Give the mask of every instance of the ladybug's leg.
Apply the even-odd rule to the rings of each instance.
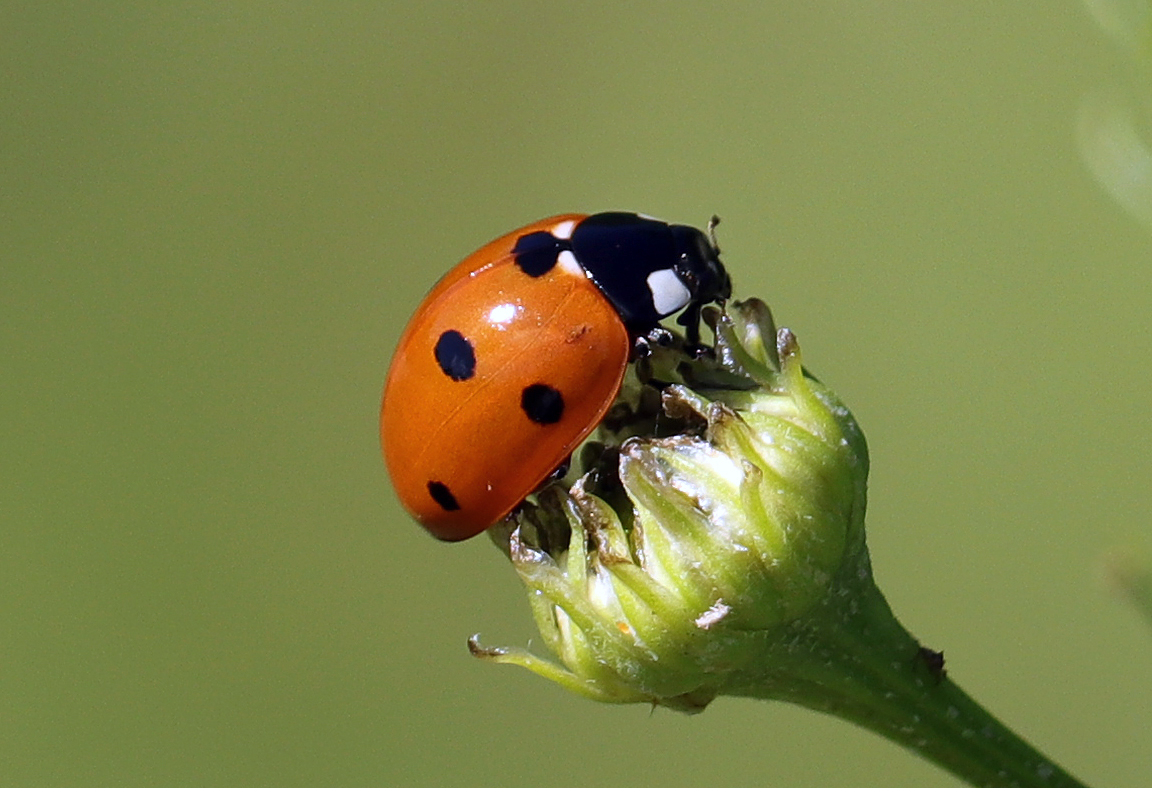
[[[675,335],[667,329],[658,326],[651,329],[645,334],[636,336],[633,343],[633,360],[643,359],[651,355],[653,346],[668,347],[675,343]]]
[[[700,328],[702,304],[695,302],[684,309],[677,319],[677,323],[685,328],[685,353],[694,358],[699,358],[709,353],[710,349],[703,345],[700,340]]]
[[[700,341],[700,322],[702,305],[694,301],[686,307],[677,319],[677,323],[685,328],[687,346],[691,347],[699,345]]]
[[[572,457],[569,455],[558,467],[553,470],[541,485],[547,484],[553,482],[559,482],[569,473]]]

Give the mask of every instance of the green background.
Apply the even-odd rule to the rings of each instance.
[[[952,786],[954,779],[870,734],[790,706],[723,699],[694,719],[650,708],[595,706],[524,672],[470,659],[465,637],[522,645],[534,636],[527,605],[511,568],[485,538],[448,546],[431,540],[398,509],[378,455],[377,412],[388,357],[409,313],[435,278],[477,245],[552,212],[632,209],[695,225],[721,214],[720,238],[739,296],[761,295],[799,336],[807,364],[852,407],[868,435],[873,459],[869,536],[878,578],[901,620],[927,644],[947,653],[949,675],[1052,757],[1095,786],[1146,786],[1152,773],[1152,639],[1142,621],[1101,582],[1101,557],[1115,547],[1150,545],[1152,237],[1094,183],[1075,146],[1076,112],[1085,94],[1104,87],[1132,90],[1129,67],[1076,0],[1001,3],[235,3],[6,4],[0,13],[0,778],[3,786]]]

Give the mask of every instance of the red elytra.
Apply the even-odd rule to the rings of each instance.
[[[452,541],[470,538],[503,518],[543,483],[600,422],[618,392],[634,346],[668,337],[659,321],[681,310],[687,348],[698,347],[701,307],[707,303],[722,303],[731,294],[731,283],[712,237],[693,227],[668,223],[633,212],[559,215],[525,226],[482,247],[446,274],[426,296],[402,336],[387,378],[381,416],[381,436],[385,460],[401,502],[434,536]]]
[[[633,343],[616,309],[578,266],[557,264],[541,276],[529,276],[515,262],[512,252],[519,238],[536,231],[567,234],[585,215],[569,214],[542,220],[486,244],[451,270],[430,290],[402,335],[387,377],[381,415],[381,438],[387,467],[402,505],[433,535],[448,542],[471,538],[507,515],[542,483],[597,426],[618,393]]]

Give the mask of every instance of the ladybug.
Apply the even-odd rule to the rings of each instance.
[[[701,307],[730,297],[731,284],[709,233],[632,213],[612,212],[589,215],[567,214],[544,219],[503,236],[477,250],[442,277],[423,300],[399,341],[386,381],[381,414],[381,438],[385,462],[402,505],[433,535],[448,542],[471,538],[505,517],[567,460],[573,451],[597,426],[618,393],[630,360],[667,334],[659,320],[678,312],[690,346],[698,346]]]

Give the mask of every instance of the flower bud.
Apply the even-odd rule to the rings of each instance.
[[[603,444],[589,445],[583,474],[565,490],[557,484],[541,491],[536,502],[488,533],[506,552],[525,584],[538,627],[559,663],[518,648],[483,648],[474,636],[468,643],[477,657],[527,668],[587,697],[606,702],[644,702],[692,713],[722,694],[790,702],[852,721],[908,748],[973,785],[1003,788],[1085,788],[953,684],[941,652],[924,647],[898,622],[872,578],[864,531],[867,448],[852,415],[827,388],[803,370],[795,337],[786,328],[776,332],[766,305],[751,301],[705,315],[715,334],[715,355],[688,361],[680,348],[656,348],[601,429]]]
[[[707,315],[716,337],[715,356],[688,361],[678,348],[657,349],[643,374],[663,383],[661,410],[653,419],[644,415],[642,385],[634,385],[623,428],[602,435],[601,461],[565,491],[552,487],[493,534],[524,581],[541,635],[563,665],[516,648],[483,649],[474,637],[470,643],[477,656],[528,668],[586,696],[608,702],[645,702],[696,712],[719,694],[746,694],[781,666],[790,645],[856,583],[871,583],[863,532],[868,453],[856,421],[830,390],[804,371],[795,337],[787,328],[776,331],[766,305],[753,299]]]

